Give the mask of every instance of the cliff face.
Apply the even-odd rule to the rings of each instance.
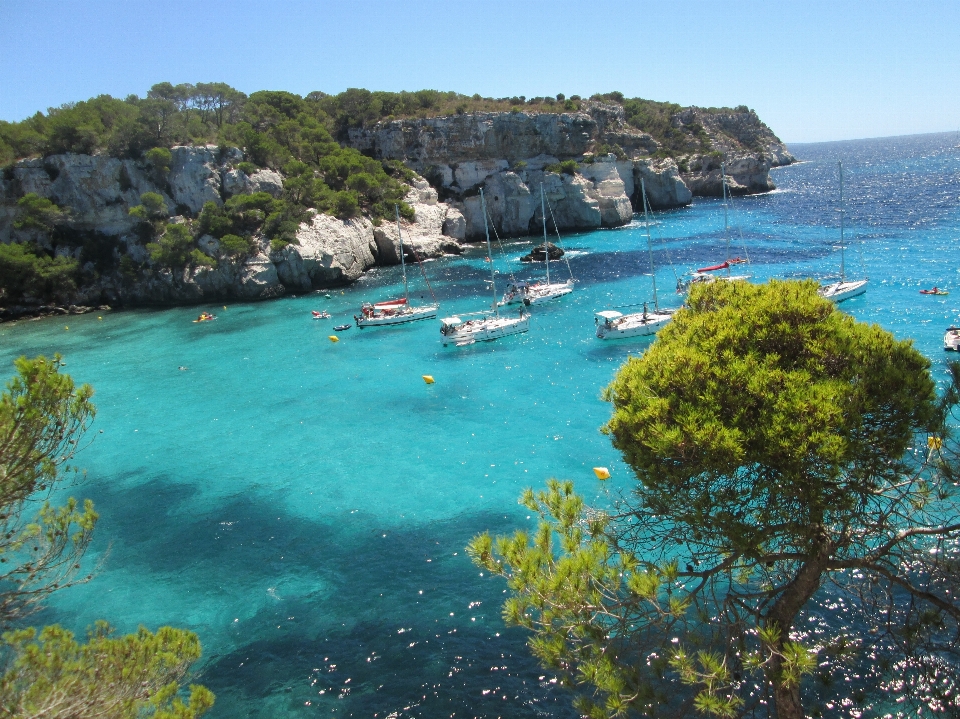
[[[236,147],[221,153],[216,146],[172,148],[173,161],[168,173],[159,173],[143,163],[102,156],[64,155],[20,161],[0,181],[0,243],[35,241],[54,253],[84,259],[94,246],[100,262],[86,261],[83,267],[84,281],[72,301],[75,305],[174,303],[236,298],[255,299],[351,283],[373,265],[399,263],[399,246],[395,224],[376,227],[366,218],[343,221],[317,212],[296,231],[297,242],[273,252],[267,239],[254,236],[255,252],[235,260],[222,251],[219,241],[207,234],[197,241],[201,249],[216,261],[216,267],[190,267],[174,270],[153,265],[139,219],[129,215],[129,208],[140,204],[141,193],[152,192],[162,195],[173,223],[195,217],[207,201],[220,205],[234,194],[265,191],[277,197],[282,190],[283,176],[271,170],[261,170],[250,176],[234,166],[244,158]],[[415,211],[415,223],[403,222],[404,242],[427,258],[460,251],[465,225],[461,212],[438,201],[437,194],[423,179],[416,179],[406,199]],[[44,232],[14,229],[18,199],[28,192],[47,198],[69,212],[56,240]],[[124,256],[137,265],[136,270],[121,271]],[[27,307],[5,309],[12,316],[31,309]]]
[[[710,112],[697,108],[688,108],[672,117],[673,126],[679,128],[699,125],[704,128],[713,148],[713,154],[691,156],[686,163],[688,167],[680,176],[694,194],[700,196],[722,196],[721,160],[725,161],[729,189],[735,194],[751,194],[773,190],[775,186],[768,172],[773,167],[790,164],[796,161],[784,145],[753,111],[743,112]]]
[[[483,188],[491,218],[502,235],[527,235],[539,228],[539,189],[541,182],[561,231],[625,225],[639,206],[640,178],[646,183],[649,202],[655,210],[688,204],[694,194],[708,195],[719,189],[720,154],[727,160],[731,188],[740,193],[763,192],[774,188],[769,176],[769,167],[794,161],[784,146],[753,112],[713,113],[691,107],[671,118],[675,128],[702,127],[711,144],[711,151],[683,156],[679,162],[653,159],[660,147],[655,138],[628,125],[621,106],[587,102],[581,112],[555,114],[479,113],[434,118],[397,120],[349,131],[349,145],[377,159],[400,160],[427,178],[441,196],[465,215],[467,239],[483,237],[483,226],[478,195]],[[571,175],[545,171],[546,166],[566,160],[578,161],[579,169]],[[597,153],[615,146],[617,155]]]
[[[625,225],[639,208],[641,183],[653,209],[688,205],[694,195],[720,195],[720,162],[725,161],[729,185],[734,194],[771,191],[769,168],[795,161],[785,147],[752,111],[718,112],[689,107],[670,118],[677,135],[696,139],[687,143],[700,149],[668,159],[655,138],[628,125],[622,106],[585,102],[582,111],[558,114],[482,113],[386,122],[350,132],[348,144],[377,159],[400,160],[422,176],[414,179],[406,200],[415,210],[415,222],[404,224],[404,241],[423,258],[459,252],[461,241],[484,238],[480,193],[486,198],[489,217],[500,236],[538,235],[542,229],[541,186],[546,201],[548,222],[563,231]],[[399,245],[395,223],[374,224],[364,217],[345,221],[315,213],[297,228],[296,242],[274,251],[266,238],[255,234],[249,255],[231,258],[212,235],[199,238],[198,245],[217,266],[189,266],[175,271],[152,262],[143,223],[128,213],[146,191],[160,194],[173,223],[195,219],[207,201],[220,206],[233,195],[264,192],[279,198],[285,178],[274,170],[261,170],[249,175],[238,167],[245,157],[241,150],[210,145],[173,147],[170,170],[158,170],[143,162],[99,156],[65,154],[20,161],[0,175],[0,243],[35,241],[57,255],[69,255],[83,262],[82,285],[74,297],[75,304],[195,302],[233,298],[257,299],[350,283],[372,266],[399,263]],[[66,219],[54,235],[13,228],[19,197],[32,192],[69,211]]]

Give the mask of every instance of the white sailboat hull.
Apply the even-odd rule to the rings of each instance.
[[[529,314],[521,317],[503,317],[491,316],[478,319],[451,323],[450,320],[456,320],[460,318],[451,318],[444,320],[441,329],[443,345],[464,345],[482,341],[490,341],[503,337],[528,331],[529,327]]]
[[[562,284],[551,284],[533,288],[532,292],[528,293],[529,304],[536,304],[558,298],[573,292],[573,287],[572,283],[564,283]]]
[[[960,328],[955,327],[951,327],[945,332],[944,339],[944,351],[960,351]]]
[[[614,319],[609,319],[597,325],[596,336],[600,339],[612,339],[649,336],[654,334],[672,319],[672,315],[664,312],[654,312],[645,314],[639,313],[624,315]]]
[[[818,294],[824,298],[836,302],[840,302],[866,293],[867,280],[861,280],[859,281],[842,281],[822,286],[818,290]]]
[[[559,283],[536,285],[530,285],[524,288],[506,293],[498,306],[523,303],[529,305],[535,304],[555,299],[571,293],[574,289],[573,283],[569,281],[565,283]]]
[[[425,319],[435,318],[438,311],[438,306],[413,307],[405,306],[386,314],[355,317],[357,326],[362,328],[376,326],[397,325]]]

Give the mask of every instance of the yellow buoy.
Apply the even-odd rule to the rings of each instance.
[[[102,316],[98,316],[98,320],[102,321]]]
[[[426,384],[433,384],[435,381],[432,375],[423,375],[422,377]]]
[[[331,342],[339,342],[339,338],[338,337],[334,335],[327,336]]]
[[[942,445],[942,439],[936,436],[928,436],[928,448],[932,450],[937,450],[941,449]]]
[[[227,308],[227,306],[223,306],[223,309],[226,310]]]
[[[66,330],[69,330],[69,327],[67,326],[66,325],[64,329]]]
[[[594,467],[593,470],[598,479],[603,480],[609,479],[611,475],[609,470],[605,467]]]

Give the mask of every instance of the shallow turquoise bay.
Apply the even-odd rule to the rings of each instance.
[[[437,320],[396,328],[351,329],[331,343],[332,326],[349,320],[363,301],[394,297],[401,287],[399,267],[375,270],[349,289],[251,304],[118,312],[0,325],[0,360],[8,375],[15,356],[62,353],[73,378],[95,386],[98,411],[90,446],[77,458],[88,479],[71,493],[93,498],[102,517],[88,563],[103,563],[94,582],[61,592],[39,620],[61,622],[79,631],[100,617],[125,630],[170,624],[198,631],[205,649],[200,679],[219,695],[211,717],[336,716],[423,717],[574,716],[568,698],[528,656],[522,633],[505,629],[500,618],[501,582],[478,576],[463,548],[478,531],[504,532],[533,524],[516,500],[524,486],[540,487],[548,477],[570,478],[593,502],[606,503],[609,491],[630,488],[630,474],[599,429],[610,410],[598,397],[626,356],[642,352],[649,341],[600,342],[593,335],[593,310],[651,300],[645,233],[639,218],[626,228],[564,236],[578,289],[559,302],[535,307],[529,334],[457,349],[441,347]],[[805,163],[774,171],[778,192],[732,201],[731,225],[741,228],[755,278],[821,276],[837,271],[836,159],[844,158],[849,237],[860,240],[870,289],[842,309],[913,341],[932,360],[934,376],[946,378],[942,331],[960,317],[960,154],[952,134],[794,147]],[[657,280],[662,304],[677,305],[674,273],[723,260],[722,207],[718,200],[699,200],[689,208],[655,214]],[[445,315],[482,309],[489,301],[481,249],[424,265]],[[510,241],[499,265],[501,289],[509,268],[526,278],[533,272],[516,261],[530,243]],[[606,485],[594,479],[592,466],[609,466],[614,477]],[[947,297],[923,297],[917,290],[935,285],[952,290]],[[847,254],[849,275],[860,276],[856,242]],[[203,308],[219,315],[215,323],[191,323]],[[312,309],[330,310],[332,320],[313,321]],[[414,274],[411,287],[429,294]]]

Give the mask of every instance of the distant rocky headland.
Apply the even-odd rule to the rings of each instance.
[[[539,232],[541,184],[560,232],[624,225],[640,205],[641,177],[654,210],[685,206],[696,196],[721,195],[721,162],[734,195],[774,190],[769,169],[796,161],[784,145],[749,108],[689,108],[609,94],[590,98],[472,98],[452,93],[371,93],[354,89],[338,95],[261,92],[246,96],[221,83],[173,86],[163,82],[142,98],[113,99],[106,96],[49,111],[19,123],[0,123],[0,161],[5,162],[0,183],[0,318],[105,305],[143,305],[265,298],[351,283],[370,267],[400,262],[394,206],[401,207],[404,242],[424,258],[460,252],[464,244],[484,237],[479,192],[483,189],[490,217],[499,236],[522,236]]]

